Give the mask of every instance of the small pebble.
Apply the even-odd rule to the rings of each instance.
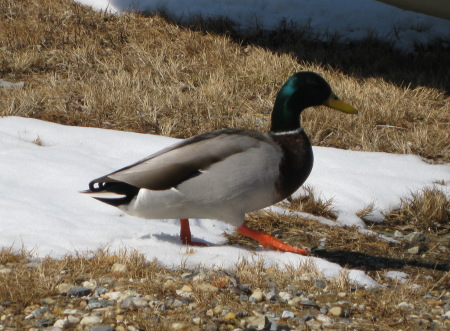
[[[273,319],[277,318],[278,315],[274,312],[270,312],[266,313],[266,315],[269,319]]]
[[[95,281],[85,281],[82,283],[83,287],[90,289],[92,291],[94,291],[97,286],[97,282]]]
[[[275,289],[273,289],[271,290],[265,294],[265,297],[267,301],[272,301],[276,300],[277,294],[278,290],[277,292]]]
[[[332,319],[330,317],[323,314],[318,314],[316,317],[317,320],[323,323],[331,323],[332,321]]]
[[[94,294],[95,296],[99,296],[108,292],[108,289],[107,289],[103,287],[98,287],[96,288],[95,289]]]
[[[125,264],[115,263],[111,268],[111,272],[114,274],[121,274],[127,271],[127,266]]]
[[[404,236],[404,241],[406,241],[412,244],[422,243],[424,242],[428,242],[430,241],[428,237],[423,233],[419,232],[414,232]]]
[[[80,323],[80,325],[85,326],[97,324],[99,324],[103,322],[103,320],[100,316],[96,315],[89,315],[91,316],[87,316],[83,317]]]
[[[183,304],[183,302],[177,299],[175,300],[174,301],[172,305],[174,307],[181,307]]]
[[[343,308],[341,307],[336,306],[329,309],[329,314],[333,315],[334,316],[339,317],[343,315]]]
[[[101,308],[102,306],[102,304],[101,303],[97,301],[98,302],[89,302],[87,306],[86,305],[85,310],[92,310],[97,308]]]
[[[68,326],[66,327],[64,322],[66,321],[64,319],[60,319],[56,321],[53,326],[55,328],[62,328],[60,329],[68,328]]]
[[[74,286],[67,292],[67,296],[81,297],[89,295],[92,291],[91,289],[81,286]]]
[[[295,298],[288,300],[287,303],[289,305],[295,305],[299,304],[302,299],[299,297],[295,297]]]
[[[320,322],[313,319],[306,322],[306,323],[309,328],[309,329],[314,330],[319,330],[321,327],[322,326]]]
[[[200,272],[193,276],[192,280],[194,281],[192,282],[203,282],[207,277],[206,273],[202,272]]]
[[[67,322],[69,326],[71,326],[75,325],[80,322],[80,318],[75,317],[75,316],[70,315],[66,317]]]
[[[78,310],[74,309],[65,309],[63,312],[64,315],[75,315],[79,314]]]
[[[223,318],[225,320],[232,320],[236,319],[236,314],[233,312],[229,312],[225,314]]]
[[[144,299],[140,298],[132,298],[132,302],[133,306],[138,307],[144,307],[148,306],[148,301]]]
[[[323,306],[321,307],[320,308],[320,313],[325,315],[328,314],[328,308],[324,306]]]
[[[186,328],[187,327],[184,323],[180,322],[174,322],[176,323],[172,323],[172,326],[171,324],[173,330],[182,330]]]
[[[394,236],[396,238],[403,238],[404,236],[400,231],[396,230],[395,229]]]
[[[216,287],[210,284],[205,283],[197,286],[197,289],[204,292],[218,292],[219,289]]]
[[[249,299],[249,297],[248,296],[244,294],[240,294],[239,299],[240,297],[240,301],[248,301]]]
[[[292,294],[291,293],[282,291],[283,292],[279,292],[279,294],[278,294],[280,298],[280,299],[285,300],[289,300],[293,298]]]
[[[56,321],[52,318],[47,318],[40,320],[35,323],[34,326],[39,327],[45,327],[52,326],[55,322]]]
[[[250,302],[261,302],[263,299],[263,294],[261,290],[260,289],[256,289],[252,294],[249,299]]]
[[[61,283],[56,287],[59,293],[62,294],[67,294],[74,286],[73,284],[63,283]]]
[[[48,309],[46,308],[42,308],[44,309],[37,309],[33,310],[30,314],[25,317],[25,319],[39,318],[40,317],[47,312],[48,312]]]
[[[282,312],[281,318],[288,319],[288,318],[292,318],[294,317],[294,313],[290,311],[285,310],[285,311]]]
[[[325,282],[326,281],[324,281],[320,279],[315,279],[315,283],[316,287],[320,288],[321,289],[327,288],[325,287],[327,286]]]
[[[192,322],[196,325],[198,325],[202,324],[202,319],[199,317],[194,317],[192,320]]]
[[[109,284],[115,281],[116,279],[116,277],[110,276],[102,276],[101,278],[100,276],[98,283],[101,284]]]
[[[414,255],[418,255],[420,252],[420,248],[419,246],[415,246],[407,250],[408,254]]]
[[[110,326],[94,326],[90,328],[90,331],[115,331],[114,327]]]
[[[318,307],[317,303],[311,300],[302,300],[298,303],[300,303],[300,305],[313,307],[317,307],[318,309]]]
[[[46,305],[52,305],[57,301],[52,298],[48,297],[47,297],[41,300],[41,304]]]
[[[287,325],[279,325],[275,322],[272,322],[272,324],[270,330],[271,331],[290,331],[293,329]]]
[[[122,293],[123,292],[119,292],[117,291],[115,292],[108,292],[103,294],[103,296],[111,300],[116,300],[116,301],[121,297]]]
[[[270,324],[270,322],[268,318],[263,315],[259,316],[255,316],[249,317],[246,319],[247,324],[247,328],[255,328],[258,330],[260,330],[267,329]]]
[[[129,309],[134,307],[133,304],[133,300],[132,302],[133,297],[129,297],[127,298],[120,303],[120,308],[125,309]]]
[[[223,309],[221,305],[218,305],[214,307],[213,310],[214,314],[217,315],[221,314],[223,311]]]
[[[181,291],[186,292],[192,292],[193,290],[191,286],[187,285],[183,285],[183,288],[182,286]]]
[[[53,326],[55,327],[59,327],[63,329],[71,328],[72,327],[76,325],[80,322],[80,319],[76,317],[69,315],[63,319],[57,320]]]
[[[402,302],[398,304],[397,307],[401,309],[414,309],[414,305],[412,304],[410,304],[406,302]]]
[[[194,277],[198,275],[200,273],[198,271],[191,273],[192,272],[187,273],[183,273],[181,277],[184,279],[189,279]]]
[[[350,310],[348,309],[344,309],[342,315],[343,317],[348,318],[350,315]],[[350,320],[349,323],[351,322]]]

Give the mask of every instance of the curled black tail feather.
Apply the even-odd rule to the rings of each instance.
[[[89,190],[92,192],[98,192],[103,191],[103,190],[105,183],[106,182],[99,182],[96,180],[94,180],[89,183]],[[96,186],[95,188],[95,184],[98,184],[97,188]]]
[[[118,206],[126,204],[130,202],[139,192],[140,188],[123,182],[113,181],[109,181],[105,182],[97,180],[90,181],[89,186],[90,192],[110,192],[115,193],[122,196],[117,198],[107,198],[95,197],[95,199],[114,206]]]

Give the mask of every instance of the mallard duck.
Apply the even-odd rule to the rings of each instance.
[[[94,194],[96,199],[119,208],[128,214],[148,219],[181,219],[180,239],[184,244],[202,246],[206,244],[192,240],[188,218],[216,219],[237,227],[237,231],[260,242],[264,248],[307,255],[308,250],[289,245],[265,233],[246,227],[245,214],[274,204],[293,194],[304,182],[310,174],[313,164],[313,154],[310,142],[300,123],[300,113],[307,107],[323,105],[351,114],[358,114],[356,109],[340,100],[332,91],[328,83],[318,74],[311,72],[297,72],[287,80],[278,93],[271,118],[271,127],[268,134],[253,130],[225,129],[201,134],[179,142],[128,166],[91,181],[87,193]]]

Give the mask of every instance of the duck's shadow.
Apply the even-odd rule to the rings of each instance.
[[[343,267],[355,269],[360,269],[366,271],[375,271],[385,269],[400,269],[408,266],[413,267],[417,267],[442,271],[450,271],[450,263],[437,263],[421,261],[409,259],[404,259],[370,255],[365,253],[340,250],[334,251],[316,251],[312,254],[317,257],[325,259],[331,262],[336,263]]]
[[[414,260],[377,256],[364,253],[341,250],[325,251],[327,250],[313,250],[312,256],[324,259],[330,262],[336,263],[343,267],[351,269],[358,269],[366,271],[376,271],[386,269],[401,269],[408,266],[413,267],[417,267],[442,271],[450,271],[450,263],[436,263]],[[162,233],[158,234],[149,234],[139,237],[141,239],[149,239],[153,237],[159,240],[185,247],[197,247],[195,246],[186,246],[182,244],[178,235],[174,235]],[[228,246],[225,244],[216,244],[197,238],[192,238],[197,242],[205,244],[209,247]],[[255,249],[238,246],[242,249],[248,250],[250,251]]]

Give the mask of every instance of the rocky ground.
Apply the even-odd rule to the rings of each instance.
[[[160,266],[157,261],[147,262],[136,251],[119,256],[100,251],[90,256],[69,256],[61,260],[47,259],[35,260],[24,254],[20,256],[3,251],[0,268],[0,285],[10,291],[0,299],[0,330],[60,330],[67,329],[96,331],[121,330],[317,330],[325,329],[346,330],[450,330],[450,292],[449,265],[445,263],[436,264],[421,262],[419,256],[426,256],[426,246],[435,241],[423,233],[415,232],[405,236],[396,230],[395,237],[408,243],[404,247],[405,253],[416,257],[397,261],[357,252],[345,255],[345,259],[365,270],[380,283],[380,287],[368,288],[349,284],[344,274],[333,280],[324,279],[311,264],[297,269],[280,270],[272,267],[266,268],[263,261],[249,263],[243,261],[233,270],[188,270],[184,268],[170,270]],[[341,251],[324,249],[317,252],[343,264],[344,255]],[[433,249],[441,252],[449,248],[442,243]],[[408,251],[417,246],[422,255]]]
[[[376,307],[363,304],[365,297],[376,296],[385,293],[386,289],[369,289],[353,287],[341,291],[329,290],[327,282],[321,279],[304,279],[312,285],[306,292],[293,285],[282,286],[272,281],[269,273],[264,287],[256,288],[250,284],[241,284],[237,275],[230,272],[210,272],[196,271],[176,274],[155,274],[153,279],[136,280],[113,276],[104,276],[97,279],[77,279],[75,283],[61,283],[56,288],[58,293],[43,298],[37,303],[21,308],[7,301],[2,301],[0,329],[5,330],[55,330],[70,329],[99,331],[114,330],[282,330],[354,329],[408,329],[417,330],[432,329],[437,330],[450,328],[450,292],[437,289],[423,295],[419,302],[387,303],[388,309],[398,310],[398,316],[379,321],[382,317]],[[135,283],[156,282],[162,290],[160,295],[141,290]],[[111,270],[123,270],[127,268],[125,264],[114,264]],[[392,274],[399,282],[403,281],[402,274]],[[381,296],[379,300],[390,300]],[[29,268],[39,268],[35,264]]]

